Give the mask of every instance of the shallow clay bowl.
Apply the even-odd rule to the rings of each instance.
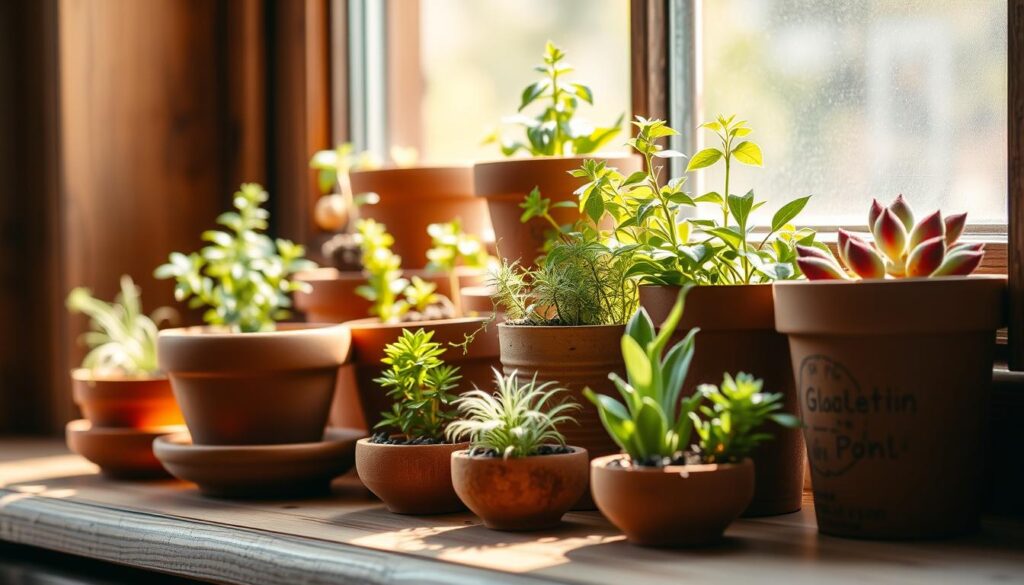
[[[203,495],[230,498],[275,498],[329,493],[331,480],[351,469],[354,463],[355,442],[365,436],[365,431],[354,429],[328,428],[322,442],[266,445],[194,445],[187,432],[159,438],[153,444],[154,453],[172,475],[180,479],[196,483]]]
[[[143,429],[96,427],[87,419],[79,419],[66,424],[66,439],[68,447],[74,452],[99,466],[103,475],[117,479],[140,479],[165,478],[169,475],[154,455],[152,447],[154,439],[166,435],[185,431],[183,424]]]

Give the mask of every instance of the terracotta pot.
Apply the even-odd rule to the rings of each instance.
[[[470,166],[430,167],[396,168],[354,171],[349,175],[354,193],[375,192],[381,197],[377,204],[360,206],[360,216],[384,223],[390,233],[396,235],[393,251],[402,258],[403,265],[408,268],[421,268],[427,265],[426,251],[431,247],[431,239],[426,230],[429,224],[447,222],[459,218],[463,231],[488,240],[491,230],[484,203],[473,197],[473,170]]]
[[[491,529],[515,531],[551,528],[559,524],[563,515],[582,497],[588,485],[589,459],[586,450],[572,446],[572,453],[533,456],[521,458],[471,457],[468,451],[458,451],[452,454],[452,479],[455,490],[462,502]]]
[[[381,412],[391,409],[391,401],[387,398],[385,390],[373,381],[382,374],[384,367],[381,361],[385,356],[384,347],[398,339],[403,329],[414,331],[420,328],[434,332],[432,340],[441,344],[447,349],[441,357],[446,363],[459,367],[462,378],[457,392],[468,391],[474,387],[489,388],[493,385],[493,369],[499,366],[497,335],[494,325],[488,325],[485,331],[479,329],[488,320],[483,317],[466,317],[451,319],[403,323],[382,323],[376,318],[355,320],[344,324],[351,329],[354,362],[355,366],[359,399],[365,421],[371,429],[381,420]],[[450,344],[462,343],[467,335],[477,332],[474,342],[468,346],[468,354]]]
[[[671,342],[679,341],[692,327],[699,327],[693,359],[682,395],[689,396],[703,383],[721,385],[724,373],[748,372],[764,381],[763,391],[784,394],[784,411],[798,415],[797,397],[790,364],[789,346],[785,336],[776,332],[771,285],[763,285],[697,286],[688,293],[684,315]],[[806,457],[803,439],[798,429],[787,429],[768,422],[762,429],[776,438],[759,446],[751,456],[755,467],[757,479],[753,501],[744,516],[759,516],[789,513],[801,509],[804,471]],[[665,319],[677,299],[679,286],[640,286],[640,302],[657,326]]]
[[[644,546],[667,547],[698,546],[720,541],[725,530],[749,505],[754,491],[754,467],[749,459],[737,464],[723,464],[670,466],[662,468],[634,468],[610,466],[612,462],[627,459],[623,454],[594,459],[591,464],[591,487],[596,504],[605,517],[625,534],[630,542]]]
[[[516,371],[521,379],[528,380],[536,374],[538,381],[555,381],[569,390],[563,396],[579,403],[583,408],[573,414],[578,424],[569,424],[559,428],[568,443],[585,449],[592,458],[620,452],[619,448],[609,436],[602,425],[597,409],[581,393],[588,386],[597,393],[618,397],[618,392],[608,377],[609,372],[616,372],[624,378],[626,374],[620,348],[624,325],[576,326],[522,326],[503,323],[498,325],[501,364],[505,375]]]
[[[341,272],[333,268],[320,268],[298,274],[296,279],[311,284],[310,292],[294,292],[294,301],[296,309],[303,312],[308,322],[319,323],[339,323],[368,317],[370,313],[371,303],[355,292],[358,287],[366,284],[366,276],[361,272]],[[417,277],[437,285],[437,292],[451,299],[451,282],[448,274],[422,270],[403,270],[403,276],[407,278]],[[458,268],[457,273],[460,286],[470,286],[479,284],[487,280],[486,271],[479,269]]]
[[[452,453],[467,448],[469,443],[425,445],[396,445],[371,443],[369,438],[363,438],[356,443],[356,468],[360,479],[367,488],[383,501],[389,511],[393,513],[423,515],[452,513],[464,509],[452,485],[451,461]]]
[[[168,477],[167,472],[153,454],[152,445],[155,438],[169,434],[178,433],[184,430],[184,426],[176,425],[144,429],[126,428],[107,428],[94,426],[89,420],[81,419],[67,423],[65,431],[67,444],[70,450],[80,455],[100,467],[101,472],[106,476],[117,479],[147,479]]]
[[[460,291],[462,308],[464,313],[471,316],[485,316],[492,315],[495,309],[492,298],[496,291],[493,287],[485,285],[478,286],[463,286]]]
[[[810,464],[819,530],[841,536],[894,539],[941,537],[965,532],[977,527],[982,489],[986,413],[992,376],[995,333],[1004,321],[1005,277],[953,277],[929,279],[778,283],[774,286],[777,329],[788,334]]]
[[[276,331],[264,333],[231,333],[205,327],[162,330],[158,338],[158,358],[161,369],[168,373],[177,399],[195,443],[199,445],[222,445],[306,443],[319,441],[322,437],[337,379],[339,366],[346,362],[351,338],[348,329],[341,325],[279,324]]]
[[[349,471],[353,467],[355,443],[363,434],[360,430],[327,428],[321,441],[295,444],[226,446],[194,445],[187,433],[164,436],[153,442],[153,450],[156,456],[176,478],[196,483],[203,494],[208,496],[234,498],[270,498],[291,497],[329,493],[332,479]]]
[[[542,219],[534,219],[524,225],[519,221],[523,210],[519,206],[536,186],[543,196],[555,203],[566,201],[578,202],[574,191],[584,183],[568,173],[581,167],[584,160],[593,159],[603,160],[626,175],[642,169],[642,158],[629,154],[600,154],[595,155],[555,157],[520,158],[478,163],[473,167],[476,195],[486,198],[499,255],[510,261],[517,260],[527,266],[532,266],[543,245],[546,232],[552,227]],[[551,209],[552,216],[561,224],[572,224],[581,217],[578,209],[567,208]]]
[[[165,377],[95,377],[89,369],[80,368],[71,371],[73,398],[85,417],[98,427],[147,428],[183,424],[184,420],[175,400],[169,380]]]

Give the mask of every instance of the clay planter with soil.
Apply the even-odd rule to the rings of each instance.
[[[360,206],[360,216],[385,224],[391,233],[400,234],[393,245],[393,251],[403,259],[403,264],[409,268],[422,268],[427,264],[426,253],[431,246],[431,239],[427,232],[427,225],[434,223],[445,223],[459,218],[463,230],[482,239],[490,233],[490,224],[484,202],[474,197],[473,170],[468,166],[416,167],[352,171],[350,177],[353,193],[376,192],[380,197],[377,204]]]
[[[750,504],[754,491],[754,467],[749,459],[736,464],[671,465],[662,467],[631,467],[627,455],[611,455],[591,461],[591,490],[598,509],[635,544],[659,547],[677,547],[709,545],[721,540],[724,531]]]
[[[942,537],[966,532],[977,527],[982,496],[986,414],[992,377],[995,332],[1004,322],[1005,277],[944,277],[891,280],[790,282],[774,284],[776,321],[779,331],[788,335],[809,456],[819,529],[824,533],[861,538],[905,539]]]
[[[524,225],[520,220],[523,210],[520,205],[535,187],[554,204],[568,201],[577,203],[578,197],[573,193],[583,183],[568,173],[581,167],[584,160],[601,159],[627,176],[642,167],[642,160],[639,156],[624,154],[596,154],[591,155],[546,157],[511,159],[477,163],[473,168],[476,194],[486,200],[495,235],[496,246],[500,256],[510,261],[519,260],[524,266],[532,266],[543,246],[546,232],[553,228],[541,218],[534,218]],[[550,213],[559,224],[574,224],[581,216],[577,208],[552,208]]]
[[[468,451],[458,451],[452,454],[452,481],[456,492],[464,504],[481,519],[486,527],[498,530],[521,531],[551,528],[559,524],[563,515],[583,496],[588,484],[588,456],[586,450],[576,447],[568,447],[568,452],[507,459],[497,456],[471,456]]]
[[[480,328],[488,319],[483,317],[465,317],[427,321],[416,321],[392,323],[383,323],[377,318],[358,319],[344,324],[351,330],[352,346],[352,359],[355,366],[359,400],[367,428],[373,428],[381,418],[381,412],[391,409],[391,403],[384,392],[374,380],[380,377],[384,369],[381,361],[385,356],[385,347],[398,339],[403,329],[433,331],[433,341],[441,344],[447,349],[441,357],[446,363],[459,368],[462,378],[456,393],[472,389],[474,385],[485,388],[493,377],[492,368],[498,367],[498,338],[495,325],[488,325],[485,331]],[[462,348],[450,345],[464,343],[466,335],[470,335],[476,332],[475,340],[468,345],[468,352],[464,353]]]
[[[97,377],[86,369],[80,368],[71,371],[73,398],[85,417],[96,427],[132,428],[139,429],[183,424],[183,419],[174,397],[169,380],[162,376],[107,376]]]
[[[365,486],[386,504],[392,513],[421,515],[454,513],[464,509],[452,485],[451,457],[454,452],[468,448],[468,443],[410,444],[376,443],[371,437],[357,441],[355,454],[357,474]]]
[[[700,384],[721,382],[723,372],[747,372],[763,380],[765,392],[782,393],[784,411],[794,415],[799,412],[790,361],[789,346],[785,335],[776,332],[771,285],[755,285],[699,286],[691,289],[686,299],[686,309],[676,333],[669,343],[677,342],[690,328],[701,328],[696,338],[696,349],[683,392],[684,396],[690,395]],[[743,515],[758,516],[782,514],[801,509],[805,455],[804,443],[799,429],[782,429],[772,425],[774,438],[760,445],[751,455],[757,478],[753,500]],[[640,302],[656,324],[664,320],[678,297],[679,286],[640,286]]]
[[[263,333],[232,333],[207,326],[160,331],[158,342],[160,368],[167,373],[195,445],[226,445],[300,443],[318,442],[322,439],[339,368],[347,359],[350,342],[350,331],[342,325],[278,324],[275,331]]]
[[[573,414],[579,424],[564,425],[558,429],[565,437],[567,443],[585,449],[592,458],[619,452],[619,448],[603,429],[597,410],[581,393],[588,386],[597,393],[614,396],[618,393],[608,376],[611,371],[625,378],[625,367],[619,349],[625,325],[565,326],[531,326],[502,323],[497,326],[502,370],[507,375],[515,371],[521,380],[530,380],[536,374],[538,382],[555,381],[570,391],[565,396],[579,403],[583,409]]]

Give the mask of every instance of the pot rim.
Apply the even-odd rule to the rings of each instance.
[[[477,317],[467,316],[465,317],[456,317],[421,321],[390,323],[381,322],[378,317],[369,317],[347,321],[341,324],[351,329],[369,330],[370,329],[414,329],[428,327],[435,327],[441,325],[459,325],[489,321],[489,317],[475,316]]]
[[[91,369],[83,367],[77,367],[70,370],[70,375],[73,380],[87,383],[96,382],[112,383],[127,382],[135,383],[142,382],[161,382],[169,380],[167,375],[162,372],[154,374],[122,375],[103,375],[97,376],[93,375]]]
[[[615,328],[624,330],[626,324],[580,325],[528,325],[516,324],[507,321],[496,324],[500,330],[503,328],[511,330],[516,330],[520,331],[525,330],[562,331],[572,330],[575,331],[584,330],[609,330]]]
[[[448,450],[453,448],[462,449],[468,447],[469,442],[449,443],[419,444],[409,445],[411,444],[395,444],[375,443],[371,442],[372,437],[365,437],[358,440],[356,444],[369,448],[431,448],[435,450]]]
[[[752,466],[752,461],[748,456],[738,463],[721,463],[686,465],[672,465],[661,467],[609,467],[609,463],[630,457],[626,454],[621,453],[594,458],[591,462],[591,468],[617,473],[662,474],[670,473],[675,474],[685,473],[690,474],[707,474],[721,472]]]
[[[95,425],[89,419],[79,418],[68,422],[65,426],[65,432],[69,434],[77,434],[95,436],[99,435],[124,437],[129,436],[141,436],[145,435],[155,437],[169,435],[188,434],[186,424],[153,426],[140,428],[130,427],[103,427]]]
[[[411,166],[396,166],[392,165],[377,168],[357,169],[350,170],[350,175],[395,174],[411,174],[417,172],[439,172],[471,170],[473,165],[469,163],[455,163],[453,164],[418,164]]]
[[[999,274],[976,274],[964,276],[922,277],[902,278],[893,278],[846,280],[807,280],[805,279],[776,281],[770,284],[775,287],[814,286],[855,286],[876,288],[886,286],[897,286],[918,283],[927,286],[937,286],[943,283],[954,283],[972,281],[1008,281],[1008,276]]]
[[[251,339],[295,337],[300,338],[334,334],[342,332],[345,328],[343,324],[333,323],[287,323],[283,322],[275,324],[279,327],[283,324],[286,328],[260,332],[231,332],[222,327],[205,325],[164,329],[159,332],[158,338],[180,339],[185,338],[200,338],[205,340],[228,339],[238,339],[242,338]]]
[[[452,458],[481,463],[489,462],[500,463],[508,463],[517,461],[542,460],[550,460],[577,456],[581,454],[586,455],[587,451],[583,448],[571,445],[565,445],[573,451],[566,453],[556,453],[541,455],[532,455],[524,457],[519,457],[511,458],[475,456],[469,454],[469,449],[458,450],[452,453]]]
[[[476,168],[496,166],[506,163],[522,163],[526,161],[569,161],[602,160],[634,158],[640,156],[635,153],[623,150],[618,151],[603,151],[582,155],[577,154],[569,155],[533,156],[517,156],[501,158],[484,159],[475,162],[472,166],[475,172]]]

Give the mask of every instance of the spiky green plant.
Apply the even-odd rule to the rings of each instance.
[[[158,372],[156,349],[158,310],[151,319],[142,312],[139,289],[128,275],[122,275],[120,282],[121,290],[112,304],[93,297],[89,288],[75,287],[66,298],[66,307],[73,313],[83,313],[89,317],[92,330],[83,334],[81,338],[90,349],[81,366],[88,369],[95,375],[114,374],[129,376],[150,375]]]
[[[542,447],[548,445],[565,446],[565,438],[558,430],[558,426],[576,422],[569,412],[580,409],[580,404],[567,400],[553,405],[552,400],[566,390],[553,381],[538,383],[535,375],[528,381],[521,380],[515,372],[505,376],[494,370],[496,392],[489,393],[476,388],[457,399],[454,404],[462,418],[449,424],[446,434],[452,442],[466,438],[470,440],[470,454],[497,453],[505,459],[537,455]]]
[[[389,367],[374,381],[382,386],[393,403],[392,410],[382,413],[382,419],[374,428],[390,428],[398,431],[408,440],[424,438],[438,440],[443,438],[445,427],[455,416],[450,407],[456,397],[452,393],[461,378],[457,367],[445,364],[441,357],[446,349],[432,340],[434,331],[419,330],[412,332],[404,328],[399,338],[384,348],[386,356],[381,362]]]
[[[699,406],[699,412],[689,413],[698,439],[699,450],[702,460],[707,463],[720,463],[737,462],[748,456],[759,444],[774,438],[771,433],[756,430],[768,419],[788,429],[800,426],[799,420],[791,414],[781,412],[783,395],[779,393],[762,393],[763,381],[745,373],[739,373],[734,377],[726,373],[720,386],[702,383],[696,393],[707,401]]]
[[[174,293],[177,301],[187,301],[190,308],[209,307],[202,316],[208,324],[226,326],[237,332],[273,331],[275,322],[287,318],[291,304],[289,293],[310,288],[308,284],[290,278],[294,273],[316,267],[314,263],[304,258],[304,247],[284,239],[272,239],[264,233],[268,226],[269,212],[261,206],[268,200],[268,193],[258,184],[246,183],[235,193],[233,204],[236,210],[223,213],[216,220],[229,231],[211,230],[202,233],[202,239],[211,243],[199,252],[187,255],[176,252],[170,253],[169,262],[157,268],[153,274],[160,279],[174,278],[176,282]]]

